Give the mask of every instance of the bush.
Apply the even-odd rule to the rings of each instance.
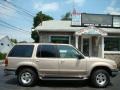
[[[6,55],[5,53],[1,53],[0,51],[0,60],[1,60],[5,59]]]

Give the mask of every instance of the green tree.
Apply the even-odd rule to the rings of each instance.
[[[50,16],[42,13],[42,11],[40,11],[40,13],[39,11],[33,19],[33,29],[39,25],[41,23],[42,26],[42,21],[53,20],[53,17]],[[35,42],[39,42],[39,38],[38,33],[37,31],[32,31],[31,37]]]
[[[68,12],[60,19],[63,20],[71,20],[72,18],[71,19],[71,14],[72,13]]]
[[[34,18],[33,26],[34,28],[40,24],[41,23],[43,22],[41,21],[53,20],[53,17],[50,16],[42,13],[42,11],[38,12]]]
[[[6,55],[5,53],[1,53],[0,51],[0,60],[1,60],[5,59]]]
[[[12,41],[10,42],[17,43],[17,40],[15,39],[9,39]]]
[[[37,31],[32,31],[32,32],[31,36],[34,41],[35,42],[39,42],[39,37]]]

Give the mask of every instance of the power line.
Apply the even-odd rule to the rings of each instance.
[[[0,13],[0,14],[5,16],[15,18],[16,17],[18,19],[20,17],[12,15],[11,15],[1,12]],[[28,21],[31,22],[31,20],[27,18],[24,18]]]
[[[26,10],[12,3],[5,0],[1,0],[7,3],[8,4],[10,5],[13,6],[13,7],[9,7],[9,6],[3,3],[1,3],[3,5],[9,8],[16,10],[17,12],[21,12],[23,14],[33,18],[35,16],[30,13],[30,11]],[[17,10],[18,8],[19,10]],[[14,8],[13,7],[14,7]]]
[[[31,13],[31,12],[18,6],[8,1],[4,0],[5,1],[9,4],[10,4],[15,7],[22,10],[23,12],[33,17],[34,17]]]
[[[23,12],[16,9],[12,7],[10,7],[4,4],[4,6],[0,1],[1,6],[0,4],[0,7],[4,9],[9,10],[11,9],[16,11],[16,13],[18,13],[20,15],[25,15],[23,16],[27,15]],[[30,15],[29,17],[28,15],[26,16],[32,19]]]
[[[8,26],[12,27],[12,29],[16,29],[22,32],[31,34],[31,32],[27,31],[17,27],[10,24],[2,20],[0,20],[0,22]]]
[[[10,27],[6,25],[0,24],[0,26],[5,27],[3,28],[7,28],[13,31],[19,32],[25,34],[30,34],[28,33],[16,30],[15,28]]]

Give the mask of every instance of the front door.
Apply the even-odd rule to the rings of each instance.
[[[91,44],[90,37],[83,37],[82,40],[82,49],[81,49],[83,54],[86,56],[90,56],[91,54]]]
[[[64,76],[69,77],[74,77],[72,76],[76,77],[80,76],[86,73],[86,60],[85,60],[83,55],[74,48],[71,46],[62,45],[58,46],[58,49],[60,57],[59,65],[61,66],[59,66],[60,70],[60,75],[66,77]],[[79,54],[79,59],[78,57]]]

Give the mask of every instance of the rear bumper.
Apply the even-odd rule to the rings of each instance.
[[[113,71],[111,72],[111,76],[114,77],[118,75],[119,71],[118,69],[114,69],[110,71]]]
[[[5,76],[11,75],[15,75],[15,70],[13,69],[4,69],[4,72]]]

